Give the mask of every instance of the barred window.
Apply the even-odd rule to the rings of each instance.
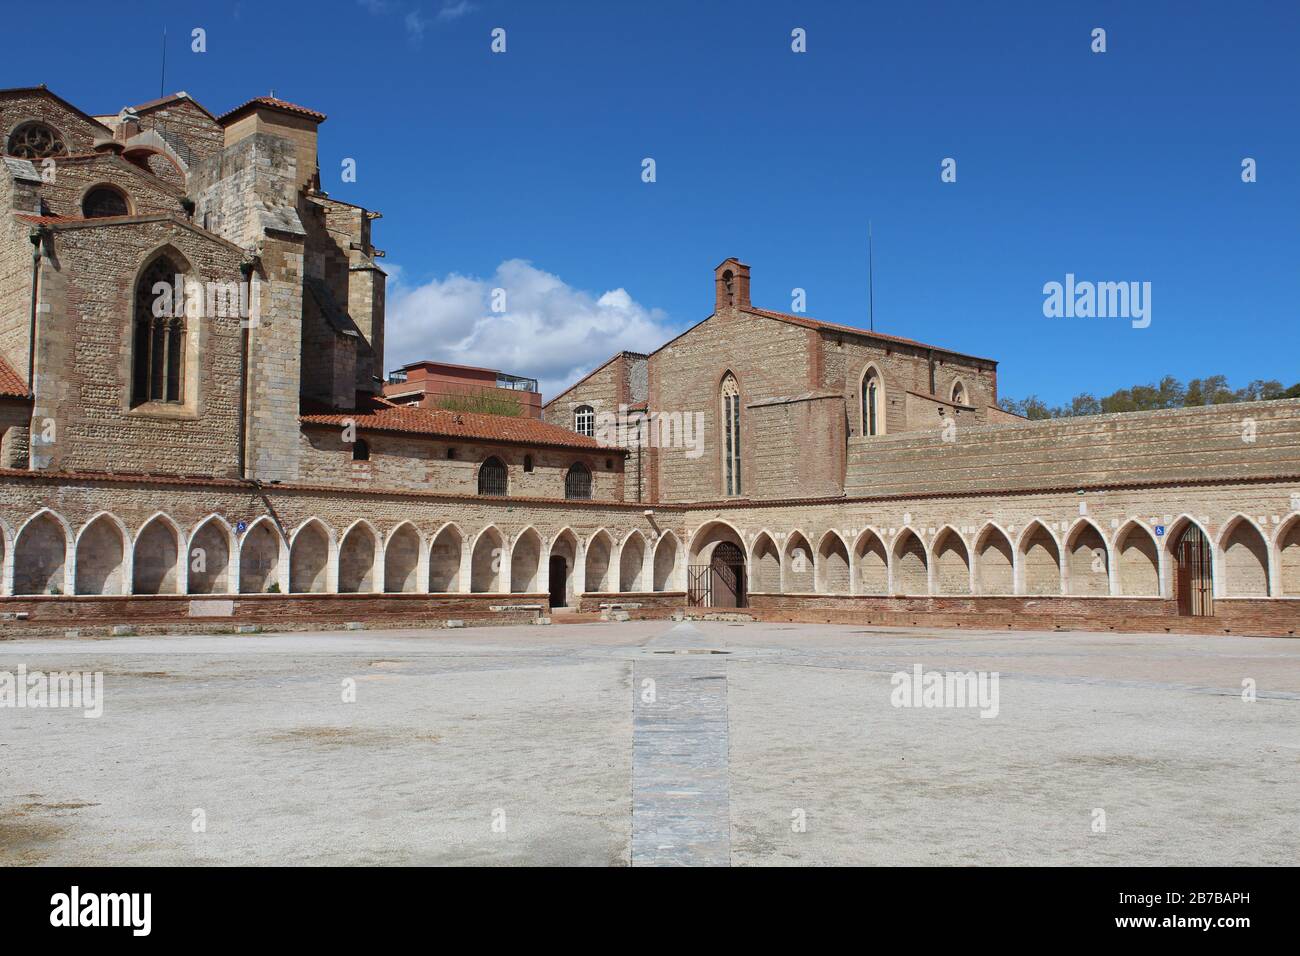
[[[595,429],[595,414],[592,406],[584,405],[576,409],[574,415],[574,431],[587,437],[594,437]]]
[[[184,271],[164,254],[154,260],[143,272],[136,286],[132,367],[132,404],[148,402],[180,403],[182,396],[186,329],[182,303],[179,309],[169,296],[161,297],[153,290],[160,283],[172,288],[176,276]]]
[[[27,159],[42,159],[66,154],[67,149],[59,133],[47,124],[39,122],[28,122],[17,127],[9,139],[6,150],[10,155]]]
[[[574,499],[584,500],[592,498],[592,478],[590,470],[582,462],[575,462],[567,472],[565,482],[565,499]]]
[[[490,456],[480,467],[478,478],[478,494],[482,495],[503,496],[507,495],[507,469],[500,459]]]

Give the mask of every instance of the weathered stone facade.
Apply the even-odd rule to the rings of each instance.
[[[316,169],[318,112],[264,97],[216,117],[184,93],[94,118],[40,87],[0,92],[0,132],[7,152],[57,144],[50,155],[6,155],[0,181],[0,614],[4,633],[129,623],[167,629],[279,623],[535,620],[556,605],[591,610],[622,602],[634,614],[743,612],[781,619],[1293,634],[1300,614],[1300,400],[1030,423],[997,409],[997,363],[920,343],[753,306],[747,265],[730,258],[715,269],[713,314],[647,356],[623,351],[547,404],[542,421],[398,407],[379,396],[384,366],[384,275],[370,231],[377,214],[323,194]],[[194,312],[157,313],[141,278],[163,259],[200,293]],[[88,215],[87,195],[101,187],[122,195],[124,213]],[[236,292],[237,310],[212,308],[211,289]]]

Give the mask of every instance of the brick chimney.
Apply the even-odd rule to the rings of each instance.
[[[722,262],[715,270],[716,293],[715,312],[737,309],[745,309],[750,307],[750,267],[731,256]]]

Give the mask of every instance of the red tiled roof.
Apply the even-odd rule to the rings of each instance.
[[[265,107],[279,110],[322,122],[327,118],[325,114],[293,103],[269,96],[254,98],[229,111],[218,118],[218,122],[225,123],[258,107]]]
[[[417,434],[447,438],[539,446],[548,446],[627,453],[625,449],[603,445],[594,439],[533,418],[400,406],[384,401],[375,401],[354,412],[307,413],[300,416],[302,424],[341,427],[352,421],[358,430]]]
[[[27,214],[16,214],[15,218],[21,221],[34,225],[51,225],[64,223],[85,221],[85,217],[73,216],[47,216]],[[115,217],[101,217],[104,218],[117,218]]]
[[[932,345],[909,339],[815,319],[806,316],[794,315],[752,307],[741,310],[748,313],[813,329],[852,334],[924,349],[930,349],[948,354],[990,362],[995,360],[958,352],[947,348]]]
[[[26,383],[0,355],[0,397],[9,397],[28,398]]]

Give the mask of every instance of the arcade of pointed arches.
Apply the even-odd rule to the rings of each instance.
[[[99,512],[77,527],[56,511],[44,507],[16,527],[0,520],[0,593],[7,595],[87,594],[394,593],[544,593],[551,589],[551,568],[562,569],[567,600],[584,593],[685,592],[688,567],[706,565],[723,542],[738,551],[748,593],[875,595],[1049,595],[1106,597],[1176,597],[1186,542],[1204,540],[1207,594],[1215,598],[1300,597],[1300,513],[1292,512],[1266,532],[1251,517],[1237,513],[1212,535],[1193,517],[1182,515],[1159,537],[1144,519],[1132,518],[1107,532],[1087,517],[1067,523],[1033,520],[1018,528],[988,522],[978,527],[742,530],[719,518],[680,538],[672,530],[617,533],[602,527],[583,535],[566,526],[547,533],[533,526],[507,531],[494,524],[470,530],[451,522],[432,527],[407,520],[383,529],[363,520],[339,529],[314,516],[289,529],[262,515],[239,532],[227,517],[214,513],[188,528],[160,511],[135,528],[108,512]]]

